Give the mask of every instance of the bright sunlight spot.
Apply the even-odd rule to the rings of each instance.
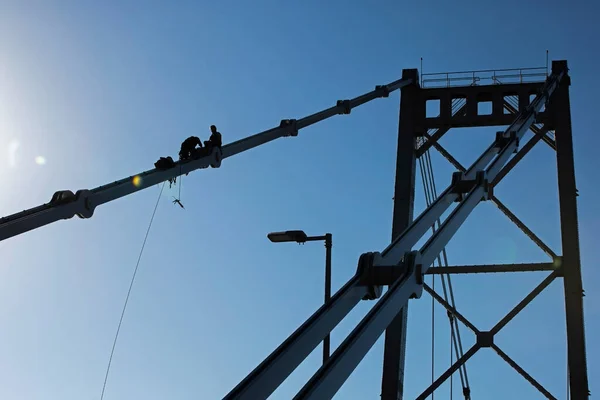
[[[8,149],[8,162],[10,167],[13,168],[16,166],[16,154],[20,145],[20,143],[16,140],[14,140],[10,142]]]
[[[133,176],[132,182],[134,186],[138,187],[140,186],[142,182],[142,178],[139,176],[135,176],[134,178]]]

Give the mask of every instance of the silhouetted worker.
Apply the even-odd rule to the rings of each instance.
[[[215,125],[211,125],[210,127],[211,131],[211,135],[209,138],[209,140],[204,142],[206,148],[211,149],[214,147],[218,147],[221,148],[222,144],[222,138],[221,133],[217,131],[217,129]]]
[[[169,157],[160,157],[160,159],[154,164],[156,168],[162,170],[166,170],[172,168],[176,165],[172,158],[173,157],[167,156]]]
[[[185,160],[189,159],[196,150],[196,146],[202,147],[202,143],[199,138],[195,136],[188,137],[182,144],[179,154],[180,160]]]

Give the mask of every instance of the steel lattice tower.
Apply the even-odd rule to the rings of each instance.
[[[570,80],[566,61],[553,61],[550,75],[544,70],[542,79],[527,82],[522,79],[530,74],[517,70],[518,83],[506,83],[502,75],[493,74],[493,83],[484,86],[474,71],[465,84],[454,85],[459,78],[443,73],[440,87],[422,87],[416,69],[405,69],[401,79],[352,99],[340,100],[334,106],[301,119],[285,119],[276,127],[223,146],[211,146],[195,153],[192,157],[144,172],[91,190],[57,191],[48,203],[0,219],[0,241],[63,219],[92,217],[96,207],[114,200],[199,169],[219,168],[223,160],[280,138],[297,136],[300,130],[339,114],[350,114],[352,109],[401,89],[399,131],[391,244],[381,251],[364,253],[359,259],[356,274],[227,395],[225,399],[259,400],[268,398],[361,300],[372,300],[369,312],[293,399],[328,399],[334,396],[376,341],[385,331],[385,343],[381,398],[385,400],[403,399],[408,302],[427,292],[447,310],[454,330],[461,322],[476,335],[476,343],[459,356],[457,361],[417,398],[425,399],[453,373],[460,370],[479,349],[491,348],[548,398],[555,398],[505,353],[494,341],[496,334],[556,278],[563,280],[565,301],[570,395],[573,400],[585,400],[589,397],[584,332],[582,288],[569,91]],[[537,236],[494,195],[494,188],[540,140],[555,149],[557,158],[562,254],[558,255]],[[450,266],[431,266],[476,206],[483,201],[492,202],[549,256],[549,262],[533,264]],[[536,271],[547,274],[540,284],[490,330],[480,330],[470,322],[448,301],[425,283],[424,275],[432,274],[515,272]],[[450,161],[456,169],[449,187],[437,196],[419,216],[414,217],[415,175],[417,162],[430,148],[434,148]],[[470,167],[461,166],[437,141],[451,128],[497,126],[509,126],[497,134],[493,142]],[[426,116],[426,102],[430,100],[440,100],[440,114],[432,119]],[[478,102],[492,102],[492,112],[488,115],[478,115]],[[434,232],[420,249],[414,247],[433,226]],[[521,141],[528,130],[533,131],[534,137],[521,146]],[[439,221],[452,205],[456,206],[446,219]],[[470,399],[469,391],[465,390],[465,398]]]

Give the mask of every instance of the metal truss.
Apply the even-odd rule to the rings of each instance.
[[[535,124],[530,125],[533,136],[502,168],[491,182],[492,191],[489,200],[541,249],[549,256],[551,262],[530,264],[484,265],[437,267],[430,267],[425,274],[455,274],[509,272],[550,271],[550,275],[490,331],[482,332],[477,329],[461,315],[444,299],[425,284],[425,290],[446,308],[450,315],[460,320],[476,334],[477,342],[472,348],[417,398],[422,399],[427,397],[470,358],[479,348],[490,347],[545,396],[550,399],[555,398],[538,382],[497,346],[493,341],[494,335],[556,278],[565,278],[565,273],[570,276],[564,280],[565,290],[565,301],[567,305],[567,343],[569,350],[569,381],[572,398],[587,399],[589,395],[584,343],[581,281],[577,232],[573,227],[562,226],[563,245],[570,247],[571,263],[567,265],[564,261],[564,257],[559,256],[535,234],[493,194],[493,189],[539,141],[543,141],[556,151],[559,164],[559,188],[561,220],[576,226],[577,217],[574,201],[576,193],[572,160],[572,143],[570,125],[570,111],[568,105],[568,86],[571,80],[567,78],[558,91],[553,95],[548,103],[549,109],[543,117],[539,115]],[[421,157],[433,147],[459,171],[466,173],[467,169],[463,166],[445,149],[439,143],[440,138],[451,129],[451,123],[438,129],[423,133],[415,156]],[[519,96],[506,96],[500,104],[510,114],[517,115],[519,109],[523,109],[523,99],[526,92]],[[452,116],[464,117],[467,109],[464,101],[456,112],[452,108]],[[557,149],[556,136],[550,133],[556,128],[560,130],[562,141]],[[558,68],[559,62],[553,68]]]
[[[494,335],[558,276],[565,281],[565,297],[567,305],[567,326],[569,353],[570,387],[573,399],[586,399],[588,395],[587,372],[584,341],[581,282],[577,233],[573,234],[573,227],[564,224],[576,211],[570,121],[568,110],[568,78],[566,62],[554,62],[551,74],[543,84],[537,85],[535,99],[526,105],[519,101],[520,110],[506,131],[497,133],[496,139],[469,168],[464,168],[433,139],[443,136],[446,125],[440,122],[439,130],[432,135],[424,133],[428,126],[421,127],[429,144],[444,153],[458,170],[453,176],[451,185],[412,222],[412,191],[398,192],[399,177],[398,170],[405,164],[414,163],[414,159],[398,159],[395,201],[405,202],[402,207],[395,206],[394,227],[410,222],[384,251],[363,254],[359,260],[356,275],[347,283],[237,386],[224,399],[266,399],[334,328],[360,300],[378,300],[363,319],[293,399],[327,399],[332,398],[383,332],[400,319],[410,298],[419,298],[424,290],[444,305],[454,317],[462,322],[477,335],[477,342],[428,388],[417,399],[424,399],[481,348],[490,347],[547,397],[554,398],[494,343]],[[552,112],[545,112],[544,120],[549,115],[556,116],[543,124],[555,125],[558,139],[556,145],[559,168],[565,171],[559,178],[563,242],[563,256],[559,257],[498,200],[492,189],[550,129],[540,129],[534,138],[518,152],[519,144],[525,133],[542,118],[541,110],[544,106]],[[535,264],[430,268],[433,262],[479,202],[490,200],[550,256],[552,263]],[[447,302],[424,283],[424,274],[450,272],[454,268],[457,273],[480,272],[552,271],[544,281],[489,331],[480,331]],[[425,109],[407,105],[418,93],[418,83],[402,88],[401,110],[408,110],[400,120],[400,129],[414,129]],[[411,250],[451,205],[456,203],[456,207],[435,232],[419,250]],[[396,380],[394,398],[402,398],[403,362],[402,353],[393,367]],[[468,118],[456,117],[463,126],[475,126]],[[397,342],[390,348],[397,353],[403,347]],[[481,118],[482,124],[494,125],[494,120]],[[414,187],[414,175],[405,180]],[[466,113],[472,110],[472,103],[467,102]],[[400,207],[405,215],[395,214]],[[454,118],[448,106],[447,116]],[[382,286],[390,287],[384,295]],[[382,392],[386,390],[385,375]],[[384,354],[384,376],[386,363]]]
[[[483,348],[491,348],[503,359],[547,398],[552,400],[556,398],[494,343],[494,337],[505,326],[536,297],[558,277],[562,277],[562,259],[558,256],[499,200],[494,195],[490,199],[510,220],[551,258],[553,262],[537,263],[478,265],[469,265],[429,268],[426,274],[457,274],[482,273],[552,271],[549,275],[516,306],[489,331],[480,330],[430,287],[424,282],[424,290],[446,309],[450,315],[460,321],[476,335],[476,343],[434,382],[416,398],[420,400],[425,399],[429,396],[455,372],[462,366],[479,350]],[[555,149],[554,141],[546,136],[548,130],[544,125],[541,129],[532,124],[529,129],[535,134],[521,149],[500,171],[492,182],[492,187],[496,186],[541,139],[547,138],[546,142]],[[442,135],[426,135],[427,140],[419,149],[428,149],[432,146],[460,171],[468,171],[437,142]],[[506,109],[515,114],[516,110],[505,103]],[[426,151],[416,151],[420,157]],[[437,131],[446,133],[449,129]]]

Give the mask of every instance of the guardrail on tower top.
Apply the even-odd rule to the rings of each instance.
[[[536,67],[532,68],[509,69],[487,70],[468,71],[456,72],[434,73],[421,74],[421,87],[426,88],[432,88],[485,85],[498,84],[506,84],[529,83],[545,81],[548,75],[548,71],[547,67]]]

